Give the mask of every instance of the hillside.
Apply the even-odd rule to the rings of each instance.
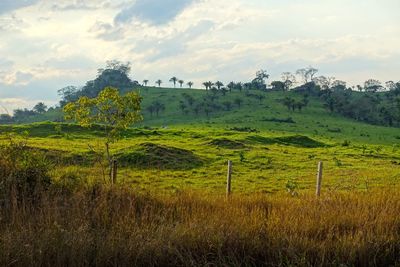
[[[144,120],[123,134],[123,139],[111,147],[121,163],[120,178],[121,183],[133,183],[136,189],[174,191],[186,188],[220,192],[224,190],[225,163],[229,159],[233,160],[235,165],[235,188],[240,192],[272,192],[285,190],[294,183],[297,189],[313,189],[315,168],[318,161],[322,160],[326,162],[328,174],[324,182],[329,188],[361,188],[397,183],[400,163],[400,134],[398,128],[377,126],[359,122],[329,112],[318,97],[307,97],[307,104],[301,111],[288,109],[283,103],[284,98],[302,99],[300,95],[294,92],[241,92],[237,91],[222,93],[195,89],[182,89],[143,87],[136,89],[143,98],[142,111]],[[88,129],[65,123],[60,124],[47,122],[21,125],[0,125],[0,134],[5,143],[8,138],[6,134],[12,132],[19,134],[28,133],[28,145],[45,152],[58,166],[57,179],[63,179],[65,173],[71,173],[84,181],[100,179],[99,169],[89,167],[95,163],[90,147],[101,151],[102,126]],[[59,109],[42,115],[48,119],[63,118]],[[208,112],[204,106],[196,111],[196,105],[209,105],[213,103]],[[79,172],[75,171],[77,165],[81,166]],[[211,99],[205,104],[204,98]],[[239,107],[236,99],[241,99]]]
[[[195,100],[193,106],[208,94],[203,90],[198,90],[162,88],[145,88],[139,91],[144,100],[143,105],[144,120],[141,126],[193,127],[215,127],[223,129],[240,128],[249,128],[261,131],[298,133],[335,140],[345,140],[373,144],[394,144],[400,142],[400,133],[398,128],[377,126],[358,122],[330,112],[324,107],[322,102],[319,98],[309,97],[308,106],[299,111],[291,111],[281,103],[285,97],[292,97],[296,99],[302,99],[299,95],[293,92],[251,92],[256,96],[260,95],[264,97],[261,101],[253,96],[246,96],[246,92],[227,92],[225,96],[218,94],[215,102],[221,105],[221,109],[213,112],[208,116],[203,112],[196,114],[191,107],[182,111],[180,107],[180,101],[184,101],[187,107],[183,94],[190,94]],[[164,104],[166,109],[157,116],[150,114],[147,109],[155,100]],[[239,108],[235,103],[235,99],[243,99]],[[227,101],[231,103],[231,107],[228,111],[224,105]]]
[[[291,111],[281,102],[288,97],[301,100],[302,96],[294,92],[288,92],[270,91],[266,92],[258,91],[240,92],[235,90],[224,95],[219,92],[214,93],[196,89],[181,89],[167,88],[141,87],[135,90],[143,97],[142,112],[144,119],[138,127],[164,127],[180,129],[189,127],[198,129],[211,127],[220,129],[243,128],[249,128],[259,131],[304,134],[319,138],[324,138],[339,141],[347,140],[352,142],[372,144],[384,144],[391,145],[400,143],[400,133],[398,128],[373,125],[346,118],[339,114],[330,112],[320,98],[311,96],[307,98],[308,105],[300,110]],[[34,117],[27,117],[22,123],[46,121],[63,121],[63,114],[59,108]],[[208,115],[204,112],[204,103],[214,103],[209,107],[210,111]],[[148,110],[157,103],[162,106],[157,114],[156,109]],[[188,104],[188,97],[192,99],[192,104]]]

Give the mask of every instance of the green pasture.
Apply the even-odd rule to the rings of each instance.
[[[387,140],[396,138],[390,136],[380,143],[378,137],[366,144],[361,136],[342,133],[342,138],[308,133],[300,133],[300,128],[284,130],[284,125],[277,124],[274,130],[266,130],[267,125],[255,124],[223,124],[224,117],[215,118],[215,124],[175,125],[160,127],[148,126],[156,125],[159,119],[145,121],[146,127],[131,129],[124,132],[121,140],[111,146],[119,162],[118,184],[127,184],[140,191],[164,193],[177,192],[184,190],[200,190],[205,193],[223,193],[225,189],[226,171],[226,160],[233,160],[233,192],[243,194],[291,191],[314,190],[317,163],[322,160],[325,164],[323,183],[323,191],[348,190],[368,190],[373,187],[386,186],[396,186],[400,178],[400,148],[397,143],[389,144]],[[13,140],[26,140],[28,148],[42,150],[53,164],[52,176],[55,181],[69,183],[88,183],[102,180],[104,176],[98,154],[103,151],[101,126],[85,129],[72,124],[37,123],[25,125],[0,127],[1,139],[3,143],[9,142],[10,133],[14,133]],[[360,125],[371,136],[378,135],[380,128],[394,135],[396,129],[385,129],[368,125]],[[330,121],[345,129],[346,122],[330,118]],[[257,127],[257,132],[243,127]],[[303,121],[313,120],[304,116]],[[296,119],[301,117],[292,116]]]

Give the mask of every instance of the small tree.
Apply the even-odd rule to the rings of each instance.
[[[285,90],[288,91],[296,82],[296,80],[295,75],[294,75],[290,72],[285,72],[281,74],[282,79],[282,83],[283,82],[285,86]]]
[[[0,123],[9,123],[13,121],[13,119],[11,115],[7,114],[0,114]]]
[[[147,86],[148,82],[150,81],[146,79],[144,80],[143,81],[143,85],[146,86]]]
[[[262,70],[262,69],[256,72],[256,77],[253,81],[254,85],[256,85],[257,89],[265,89],[266,87],[266,78],[267,80],[270,76],[267,72],[266,70]]]
[[[70,120],[74,120],[83,127],[90,127],[94,124],[101,124],[104,128],[105,139],[104,143],[106,151],[106,155],[109,165],[109,175],[111,179],[113,157],[110,152],[110,145],[120,139],[121,132],[127,129],[132,124],[143,119],[140,112],[141,110],[141,103],[142,99],[136,92],[130,92],[123,96],[119,95],[119,89],[111,87],[106,87],[94,98],[89,98],[85,96],[80,98],[75,102],[68,103],[63,109],[65,115],[65,119]]]
[[[308,82],[313,80],[314,78],[314,77],[318,71],[319,70],[310,66],[309,67],[300,69],[297,70],[296,73],[298,75],[303,79],[304,83],[308,83]]]
[[[36,104],[33,109],[34,111],[40,114],[45,113],[47,109],[47,106],[42,102],[40,102]]]
[[[232,90],[235,86],[235,84],[232,80],[227,86],[227,87],[229,90],[229,92],[232,92]]]
[[[264,98],[265,100],[265,96],[261,94],[257,94],[259,95],[256,95],[256,97],[259,101],[260,105],[262,102]]]
[[[195,99],[190,95],[185,93],[181,95],[183,96],[183,97],[189,105],[191,107],[192,107],[195,101]]]
[[[289,97],[285,97],[285,99],[283,99],[282,104],[288,108],[288,110],[292,110],[290,109],[294,110],[295,106],[295,100]]]
[[[217,81],[215,84],[215,85],[219,91],[221,88],[221,87],[225,86],[224,85],[221,81]]]
[[[174,76],[175,77],[172,77],[169,81],[173,83],[174,85],[174,89],[176,86],[176,84],[178,80],[178,78]]]
[[[211,89],[214,84],[215,83],[213,83],[210,81],[206,82],[204,82],[203,85],[207,91],[208,90]]]
[[[180,87],[181,89],[184,83],[184,81],[183,80],[179,80],[178,82],[180,85]]]
[[[156,81],[156,84],[159,86],[157,87],[161,87],[162,82],[163,81],[159,79],[159,80]]]
[[[364,84],[364,90],[367,92],[376,92],[380,91],[384,88],[379,80],[372,79],[368,79]]]
[[[243,89],[243,84],[240,82],[239,82],[235,84],[234,88],[240,91],[241,93]]]
[[[273,81],[272,83],[271,81],[272,90],[281,91],[285,91],[286,87],[286,84],[284,82],[278,81]]]
[[[183,102],[185,101],[180,101],[179,106],[180,110],[181,108],[182,113],[184,113],[185,115],[187,107],[187,105]]]
[[[193,82],[191,81],[190,80],[187,84],[189,87],[191,89],[193,85]]]
[[[157,118],[159,115],[159,113],[165,110],[165,105],[157,100],[155,101],[151,104],[153,107],[155,114],[156,112]]]

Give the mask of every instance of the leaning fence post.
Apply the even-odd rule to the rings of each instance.
[[[117,180],[117,168],[118,168],[117,164],[117,160],[114,159],[112,162],[112,175],[111,180],[112,184],[115,184]]]
[[[232,161],[230,160],[228,160],[228,164],[227,177],[227,183],[226,192],[226,196],[229,197],[231,193],[231,186],[232,170]]]
[[[323,163],[322,161],[318,163],[317,181],[316,186],[316,196],[319,197],[321,192],[322,179],[323,171]]]

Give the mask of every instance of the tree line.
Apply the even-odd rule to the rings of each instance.
[[[270,91],[278,91],[300,93],[300,98],[287,96],[279,101],[291,111],[300,111],[308,105],[310,96],[319,98],[329,112],[336,113],[361,121],[369,123],[397,126],[400,120],[400,110],[399,97],[400,83],[392,81],[383,83],[375,79],[369,79],[361,85],[348,87],[346,82],[330,76],[317,75],[319,70],[311,66],[299,69],[294,72],[282,72],[280,80],[274,80],[268,83],[267,82],[271,75],[265,70],[257,71],[254,78],[247,82],[236,82],[232,81],[226,84],[221,81],[206,81],[201,84],[207,93],[201,100],[194,100],[189,94],[185,94],[180,102],[178,107],[183,114],[191,113],[198,114],[203,113],[208,116],[213,112],[224,110],[228,111],[235,107],[240,108],[244,100],[241,96],[233,100],[215,101],[232,91],[244,92],[246,97],[256,98],[260,103],[267,96],[263,93]],[[62,107],[69,103],[77,100],[83,96],[93,98],[97,96],[101,90],[108,86],[119,88],[120,93],[124,94],[132,90],[132,88],[147,87],[150,82],[147,78],[140,83],[130,78],[131,64],[114,60],[106,62],[105,68],[98,69],[98,74],[96,78],[87,82],[83,87],[68,86],[59,90],[60,102],[58,106]],[[25,121],[30,117],[41,115],[54,108],[47,108],[41,101],[32,109],[15,109],[12,115],[4,114],[0,116],[0,123],[8,123]],[[144,109],[152,115],[159,116],[166,108],[162,102],[155,101]],[[191,81],[186,82],[174,76],[168,80],[176,88],[178,84],[182,89],[185,84],[192,89],[195,84]],[[163,81],[159,79],[154,82],[160,88]]]

